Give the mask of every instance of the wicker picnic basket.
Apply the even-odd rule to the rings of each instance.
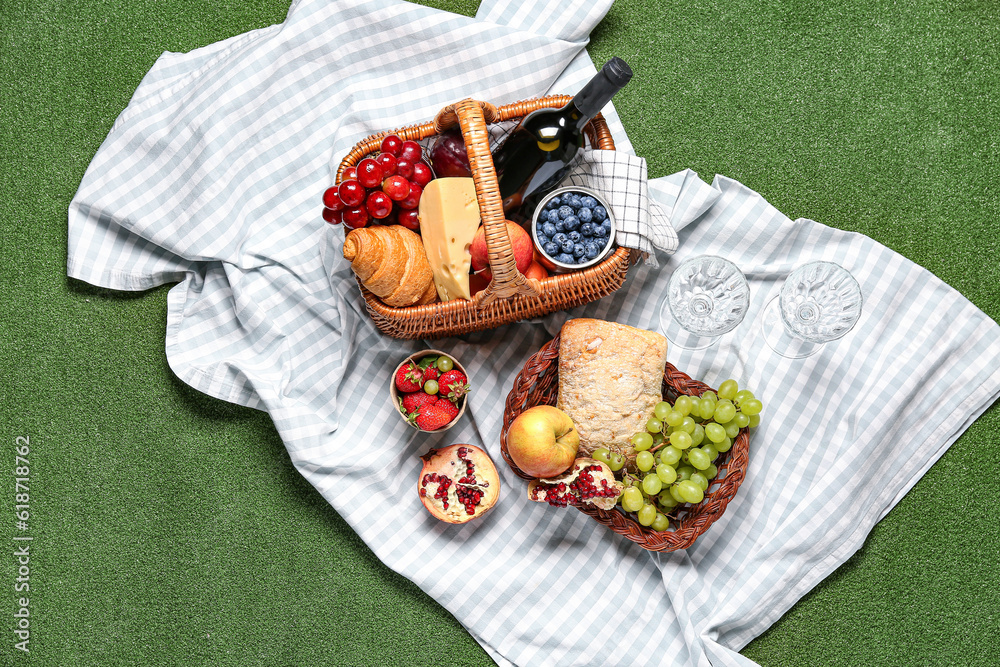
[[[576,506],[578,510],[590,516],[599,523],[650,551],[668,552],[687,548],[721,516],[736,493],[745,476],[748,464],[749,430],[744,427],[737,436],[730,450],[719,455],[715,462],[719,472],[706,491],[704,500],[696,505],[680,504],[669,514],[671,528],[660,533],[639,524],[634,518],[617,507],[613,510]],[[558,356],[560,339],[558,335],[525,363],[506,399],[501,437],[501,454],[515,474],[528,481],[534,478],[520,470],[508,455],[507,436],[511,423],[524,410],[537,405],[555,405],[558,392]],[[713,388],[701,382],[692,379],[668,362],[664,367],[662,390],[664,399],[672,401],[680,394],[699,395]]]
[[[397,134],[401,139],[419,141],[441,133],[457,124],[461,127],[470,161],[488,248],[492,282],[471,300],[458,299],[419,306],[389,307],[359,283],[369,313],[380,331],[392,337],[407,339],[431,339],[490,329],[506,324],[585,304],[608,295],[622,286],[633,258],[629,249],[620,247],[597,265],[571,273],[549,277],[542,280],[527,279],[517,270],[507,230],[489,144],[489,124],[516,120],[539,108],[563,106],[573,98],[567,96],[550,96],[497,107],[488,103],[467,99],[446,107],[430,122],[375,134],[358,143],[342,161],[335,177],[340,184],[345,169],[378,152],[383,137],[391,133]],[[590,146],[612,151],[614,143],[605,120],[599,114],[586,128]]]

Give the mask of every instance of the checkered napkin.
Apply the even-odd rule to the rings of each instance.
[[[616,242],[621,246],[640,250],[647,266],[656,267],[660,265],[653,251],[654,247],[668,254],[672,254],[678,249],[678,236],[667,214],[660,205],[649,197],[646,163],[645,159],[632,154],[611,150],[588,149],[583,152],[583,158],[567,177],[566,184],[590,188],[604,196],[612,206],[616,227]]]

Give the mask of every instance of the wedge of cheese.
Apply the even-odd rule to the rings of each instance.
[[[480,224],[480,215],[473,178],[438,178],[430,181],[421,194],[418,210],[420,229],[425,251],[433,273],[434,282],[441,302],[459,298],[471,299],[469,276],[471,262],[470,247],[474,236]]]

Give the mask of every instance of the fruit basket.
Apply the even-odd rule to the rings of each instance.
[[[681,504],[670,514],[672,529],[659,532],[643,526],[619,508],[604,510],[594,507],[575,506],[599,523],[650,551],[668,552],[687,548],[721,516],[736,493],[745,476],[748,464],[749,430],[743,427],[736,437],[730,450],[721,454],[715,462],[719,473],[706,492],[704,500],[696,505]],[[534,478],[520,470],[510,458],[507,445],[507,435],[511,424],[521,412],[536,405],[555,405],[558,393],[558,357],[560,340],[558,335],[527,360],[506,399],[501,437],[501,452],[504,459],[516,475],[528,481]],[[662,389],[663,397],[671,401],[680,394],[700,394],[713,388],[686,375],[668,362],[664,368]]]
[[[619,247],[599,264],[579,271],[538,280],[525,278],[517,269],[507,229],[489,144],[489,124],[516,120],[538,108],[563,106],[573,98],[567,96],[549,96],[502,106],[466,99],[445,108],[430,122],[375,134],[358,143],[342,161],[337,171],[336,182],[340,184],[345,170],[378,150],[385,135],[396,134],[403,140],[419,141],[442,133],[458,124],[461,128],[472,172],[487,244],[492,282],[471,300],[461,299],[404,307],[387,306],[358,280],[369,313],[379,330],[389,336],[405,339],[432,339],[489,329],[585,304],[611,294],[622,286],[634,257],[629,249]],[[596,148],[613,151],[614,143],[606,123],[600,113],[586,128],[589,143]]]

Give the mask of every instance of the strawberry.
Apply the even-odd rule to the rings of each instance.
[[[421,391],[406,394],[401,400],[401,402],[404,412],[409,413],[417,412],[420,408],[428,404],[435,403],[439,398]]]
[[[439,387],[439,395],[443,396],[456,403],[469,391],[470,387],[468,383],[467,378],[461,371],[454,369],[442,374],[438,379]]]
[[[448,399],[443,397],[438,397],[434,405],[441,408],[446,411],[451,415],[450,419],[455,419],[458,415],[460,411],[457,405]]]
[[[415,419],[417,426],[426,431],[433,431],[442,428],[452,421],[454,417],[450,411],[442,406],[439,400],[434,403],[426,405],[421,408]]]
[[[425,382],[429,380],[439,380],[440,372],[435,366],[431,366],[423,370],[423,381]]]
[[[421,369],[411,361],[402,366],[397,372],[395,379],[395,383],[398,390],[402,392],[407,393],[418,391],[422,388],[423,380],[423,375]]]

